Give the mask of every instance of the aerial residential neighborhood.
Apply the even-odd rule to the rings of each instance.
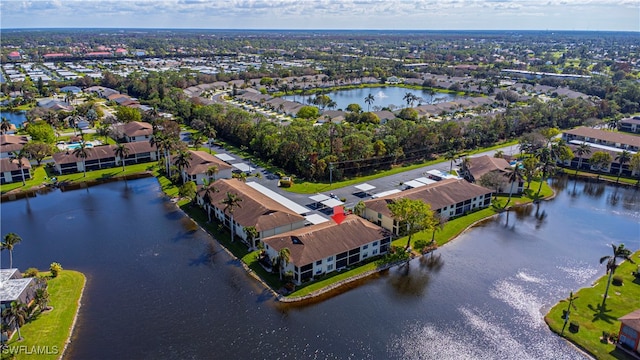
[[[573,2],[370,0],[210,2],[166,0],[31,2],[1,1],[0,98],[0,359],[206,359],[210,358],[379,359],[633,359],[639,358],[640,260],[640,62],[637,25],[640,20],[636,2],[599,0]]]

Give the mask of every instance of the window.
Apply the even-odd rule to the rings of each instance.
[[[378,219],[382,219],[382,214],[380,213],[378,213]]]
[[[316,260],[316,265],[318,266],[322,265],[322,260],[318,260],[317,262]]]
[[[378,241],[376,241],[372,243],[373,248],[374,247],[378,245]]]
[[[368,243],[367,245],[365,245],[361,248],[364,250],[368,249]]]
[[[372,252],[372,255],[376,255],[378,252],[377,248],[376,250],[375,248]]]
[[[327,258],[327,262],[332,262],[333,260],[333,256],[331,256]]]
[[[332,271],[333,269],[333,264],[329,264],[327,267],[327,271]]]

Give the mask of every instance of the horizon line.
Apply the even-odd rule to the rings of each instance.
[[[464,32],[610,32],[633,33],[640,33],[640,30],[622,30],[600,29],[596,30],[590,29],[493,29],[401,29],[369,28],[359,28],[355,29],[343,28],[319,28],[315,29],[297,28],[196,28],[178,27],[174,28],[168,27],[36,27],[14,28],[6,28],[0,27],[0,30],[7,31],[50,30],[76,30],[80,29],[89,30],[187,30],[210,31],[351,31],[368,31],[417,32],[423,31]]]

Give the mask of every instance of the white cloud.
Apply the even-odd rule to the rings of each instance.
[[[400,29],[453,29],[462,27],[466,29],[561,29],[622,30],[637,31],[640,23],[639,0],[398,0],[228,0],[224,1],[208,0],[39,0],[2,0],[0,4],[1,23],[3,28],[22,27],[135,27],[218,28],[222,27],[245,28],[377,28]],[[545,18],[562,18],[562,22]],[[519,19],[509,19],[515,16]]]

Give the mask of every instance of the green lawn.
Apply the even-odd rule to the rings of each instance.
[[[21,180],[11,183],[4,184],[0,185],[0,192],[3,194],[16,189],[30,190],[31,189],[42,184],[47,176],[46,172],[43,166],[38,166],[32,169],[32,178],[25,181],[24,187]]]
[[[596,178],[605,179],[609,181],[622,183],[634,185],[638,184],[639,179],[635,178],[630,178],[622,176],[618,180],[617,176],[608,175],[594,172],[586,171],[578,171],[578,176],[583,177],[592,178]],[[562,168],[563,172],[573,177],[576,173],[575,169]]]
[[[631,272],[637,270],[640,262],[640,250],[631,257],[637,263],[624,262],[617,269],[614,276],[623,277],[623,286],[611,285],[605,308],[602,312],[600,308],[607,281],[607,275],[603,276],[596,281],[594,286],[581,289],[577,293],[578,299],[574,301],[575,309],[571,309],[570,321],[579,323],[579,331],[575,333],[568,330],[568,324],[563,336],[586,350],[599,359],[632,359],[623,352],[615,349],[615,345],[601,341],[604,332],[618,335],[620,327],[618,318],[640,308],[640,280],[635,279]],[[554,306],[544,318],[551,330],[559,334],[561,333],[564,322],[562,317],[563,311],[567,309],[568,303],[563,300]]]
[[[79,302],[86,279],[82,273],[70,270],[63,270],[58,277],[48,280],[48,290],[50,294],[49,306],[53,307],[52,311],[40,315],[35,319],[24,325],[21,329],[23,340],[19,342],[16,334],[8,344],[9,348],[21,346],[26,346],[28,350],[38,346],[48,348],[49,352],[58,352],[54,354],[24,354],[18,354],[14,359],[58,359],[60,354],[71,334],[71,327],[79,307]],[[1,359],[8,359],[13,358],[3,351]],[[40,276],[49,276],[49,273],[41,273]]]

